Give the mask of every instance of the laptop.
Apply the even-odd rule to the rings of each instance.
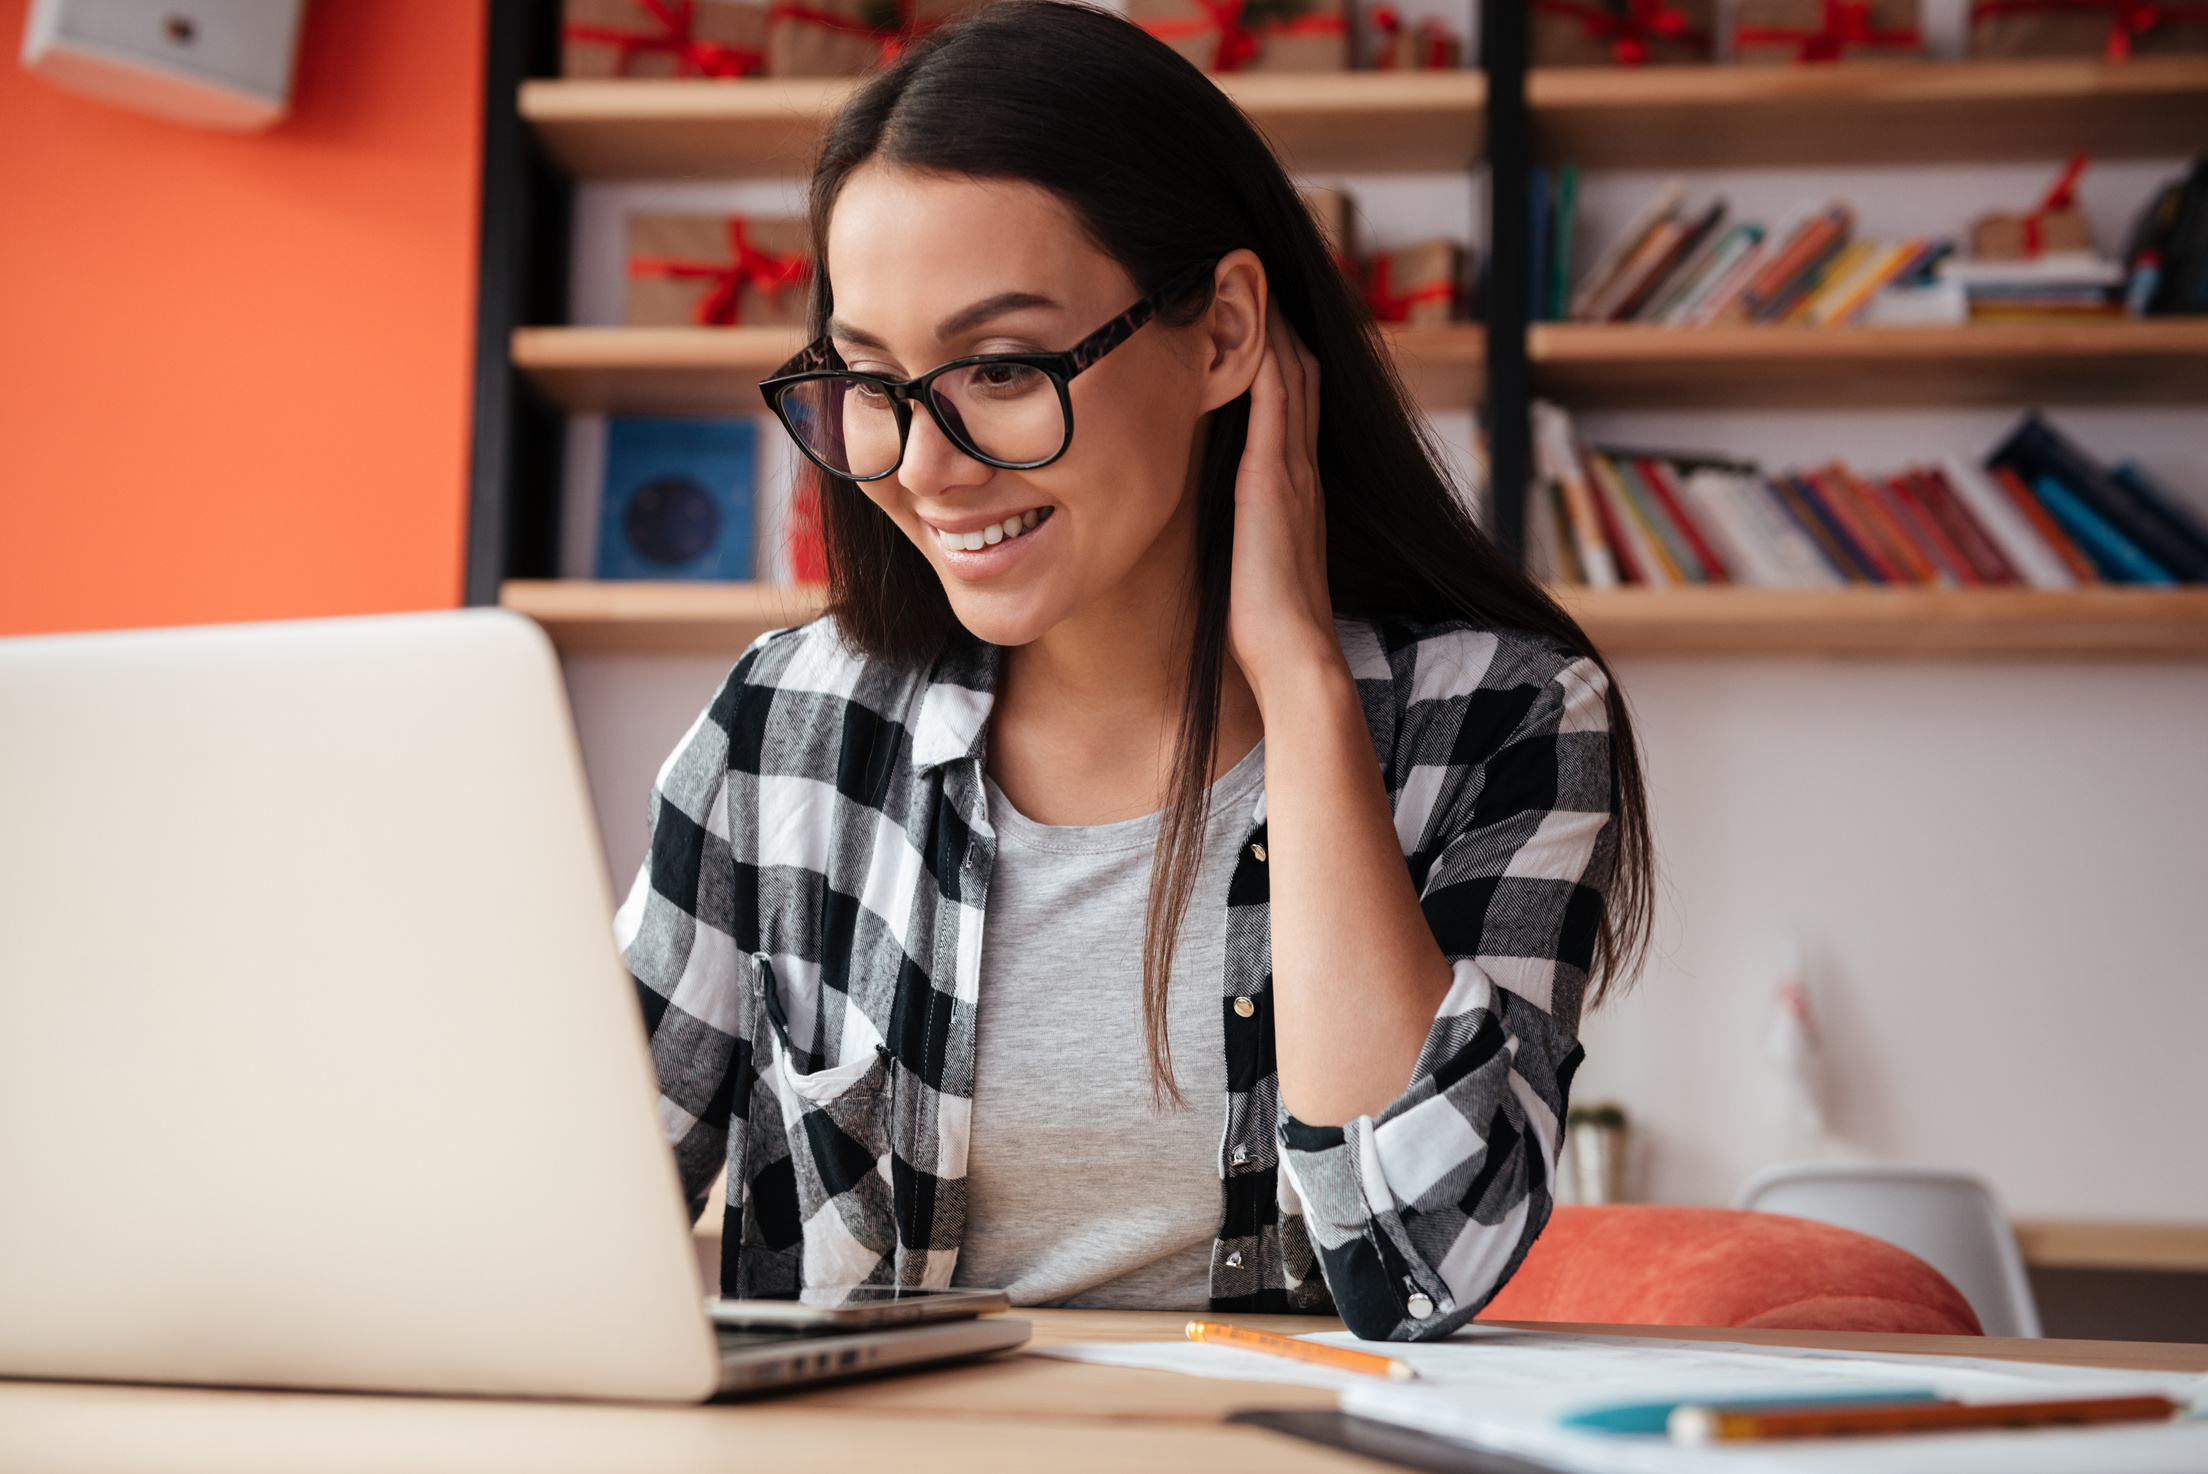
[[[1028,1326],[996,1317],[906,1324],[731,1326],[722,1337],[709,1315],[632,986],[610,942],[612,901],[556,655],[533,623],[502,611],[0,640],[0,1377],[680,1402],[1003,1350],[1026,1341]]]

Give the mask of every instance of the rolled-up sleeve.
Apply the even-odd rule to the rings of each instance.
[[[1424,913],[1455,976],[1404,1094],[1380,1113],[1333,1128],[1281,1119],[1282,1150],[1335,1304],[1352,1332],[1374,1339],[1425,1339],[1446,1335],[1471,1318],[1505,1284],[1548,1219],[1571,1075],[1582,1056],[1575,1032],[1615,858],[1614,792],[1603,672],[1587,659],[1505,646],[1485,661],[1463,661],[1463,689],[1424,690],[1401,713],[1389,786]]]

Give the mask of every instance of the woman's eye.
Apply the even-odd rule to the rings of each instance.
[[[866,380],[853,380],[851,393],[854,399],[871,408],[883,406],[889,402],[890,396],[880,386]]]
[[[1030,366],[1009,363],[979,365],[974,373],[977,387],[999,394],[1024,391],[1039,383],[1043,377],[1039,371]]]

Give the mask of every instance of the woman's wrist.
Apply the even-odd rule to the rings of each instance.
[[[1357,709],[1355,682],[1331,628],[1319,639],[1302,640],[1285,649],[1268,651],[1264,662],[1245,664],[1243,670],[1259,709],[1268,737],[1286,731],[1289,723],[1309,720],[1313,713],[1345,698],[1350,709]]]

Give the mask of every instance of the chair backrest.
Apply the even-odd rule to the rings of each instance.
[[[1975,1177],[1957,1172],[1853,1163],[1805,1163],[1776,1166],[1753,1176],[1736,1197],[1737,1208],[1809,1219],[1854,1230],[1897,1246],[1933,1266],[1967,1297],[1988,1336],[2039,1337],[2042,1333],[2034,1299],[2008,1220],[1985,1183]]]

